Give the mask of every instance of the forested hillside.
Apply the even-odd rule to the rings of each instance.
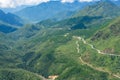
[[[59,20],[54,20],[53,18],[40,21],[36,23],[29,23],[19,28],[15,26],[9,27],[12,25],[10,24],[1,23],[0,28],[0,80],[120,80],[120,45],[120,12],[120,8],[112,2],[110,1],[106,1],[102,0],[102,1],[92,3],[91,5],[85,5],[83,9],[79,11],[80,10],[75,10],[73,15],[70,17],[65,19]],[[9,30],[7,29],[10,28]]]

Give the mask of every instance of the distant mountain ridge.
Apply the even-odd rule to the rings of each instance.
[[[74,17],[83,16],[87,16],[85,15],[90,16],[101,16],[106,18],[110,18],[108,19],[116,17],[120,15],[120,8],[111,1],[109,0],[105,0],[107,1],[104,0],[102,1],[100,1],[95,4],[85,7],[86,8],[77,12],[76,13],[74,16]]]
[[[51,18],[59,20],[62,19],[64,19],[70,16],[75,12],[73,11],[79,10],[86,6],[87,5],[89,5],[93,3],[91,2],[85,2],[79,3],[81,2],[76,1],[72,3],[63,3],[59,1],[48,1],[50,2],[40,4],[36,6],[33,6],[25,8],[15,13],[17,15],[23,18],[33,21],[39,21]]]
[[[1,10],[0,11],[0,20],[9,24],[18,26],[22,26],[23,24],[22,19],[19,17],[11,13],[6,13]]]
[[[11,13],[6,13],[1,10],[0,10],[0,31],[4,33],[9,33],[9,32],[13,32],[14,31],[17,30],[17,27],[23,26],[23,22],[21,18]],[[16,27],[16,26],[18,26]]]
[[[119,16],[119,8],[114,4],[108,1],[104,2],[99,2],[95,4],[89,6],[80,11],[76,12],[76,14],[72,17],[63,20],[57,21],[56,21],[52,19],[55,15],[50,19],[44,20],[39,22],[35,24],[28,24],[12,33],[6,34],[0,32],[0,80],[51,80],[49,79],[45,79],[40,76],[41,75],[45,77],[45,78],[49,78],[49,76],[53,76],[55,75],[59,76],[54,80],[120,80],[120,56],[114,56],[116,55],[120,55],[120,18],[116,19],[113,19]],[[62,12],[57,16],[58,17],[63,17]],[[1,24],[3,24],[9,26],[8,24],[1,21],[0,25]],[[49,15],[48,11],[45,16]],[[30,13],[34,12],[33,9]],[[44,8],[42,9],[46,9],[48,8]],[[80,13],[83,12],[83,14]],[[37,16],[39,15],[34,15]]]

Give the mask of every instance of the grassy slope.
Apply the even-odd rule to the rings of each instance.
[[[118,19],[114,21],[104,28],[98,31],[91,39],[93,41],[88,41],[92,43],[98,50],[99,48],[102,52],[103,49],[104,53],[106,49],[106,53],[116,54],[120,54],[119,43],[120,38],[119,35],[120,34],[119,31],[120,26],[119,24],[120,20],[118,17]],[[81,53],[85,53],[82,55],[82,59],[86,62],[93,65],[95,67],[99,67],[106,71],[108,71],[112,73],[116,74],[120,76],[120,67],[119,69],[120,63],[120,57],[116,56],[104,55],[100,54],[99,55],[97,51],[93,50],[90,46],[86,45],[81,45],[80,43],[81,47],[85,46],[84,47],[86,50]],[[108,35],[110,36],[105,36]],[[99,37],[98,35],[99,33]],[[83,50],[82,48],[81,50]]]
[[[72,39],[72,37],[73,35],[82,36],[86,38],[88,38],[94,34],[97,30],[106,26],[109,22],[101,25],[101,23],[102,23],[106,22],[104,21],[100,23],[99,24],[100,20],[99,19],[89,19],[89,17],[87,18],[88,22],[86,22],[86,16],[82,17],[65,20],[55,23],[55,25],[51,24],[52,27],[48,26],[49,25],[48,23],[47,27],[41,24],[33,25],[27,25],[27,27],[20,29],[22,30],[17,31],[14,33],[12,33],[16,35],[13,36],[15,41],[15,45],[12,46],[12,50],[7,52],[4,50],[5,52],[3,53],[8,53],[8,55],[5,55],[6,62],[3,60],[1,67],[6,67],[4,66],[11,67],[16,67],[25,69],[30,71],[39,73],[47,77],[50,75],[55,75],[55,74],[59,75],[59,76],[58,80],[82,80],[80,79],[87,80],[96,80],[94,79],[101,80],[117,80],[112,76],[105,72],[102,72],[89,67],[90,66],[84,65],[83,66],[79,59],[80,55],[81,56],[83,60],[95,66],[96,67],[102,67],[114,73],[120,73],[117,71],[120,71],[118,65],[119,67],[119,57],[115,57],[105,56],[99,54],[98,55],[96,51],[92,50],[89,46],[85,45],[81,42],[79,42],[80,46],[80,54],[77,53],[76,44],[76,39]],[[74,27],[77,24],[82,21],[85,25],[86,26],[91,28],[85,29],[81,29],[69,30],[68,28]],[[100,40],[97,41],[92,43],[92,44],[96,43],[96,47],[98,47],[97,44],[101,43],[105,40],[99,41]],[[69,35],[65,37],[66,32],[67,33],[69,33]],[[110,38],[113,40],[112,38],[118,39],[114,36]],[[11,61],[12,62],[7,62],[12,59],[15,63]],[[8,64],[8,63],[12,63],[13,64]],[[114,44],[114,40],[112,43]],[[91,27],[94,26],[95,28]],[[109,39],[108,39],[109,41],[111,40]],[[102,47],[102,45],[99,46]],[[73,24],[75,25],[70,25]],[[103,27],[98,27],[101,26]],[[115,49],[118,50],[120,49]],[[18,73],[20,72],[15,72]],[[97,23],[97,27],[96,25]],[[67,26],[67,30],[66,28]],[[18,54],[19,52],[19,56]]]
[[[21,58],[23,59],[22,63],[18,64],[17,65],[17,66],[25,69],[30,71],[39,73],[47,77],[50,75],[55,75],[55,74],[59,75],[59,76],[58,80],[64,80],[62,79],[69,80],[77,80],[82,79],[86,80],[93,79],[101,80],[108,79],[115,80],[114,78],[110,77],[109,76],[107,73],[102,72],[92,69],[89,67],[85,65],[82,65],[79,60],[79,56],[82,54],[78,54],[76,49],[76,45],[75,42],[77,41],[72,39],[72,34],[74,33],[70,33],[67,37],[64,36],[67,31],[62,33],[58,31],[64,31],[62,30],[53,30],[51,29],[46,31],[48,33],[44,34],[40,32],[29,40],[28,38],[27,41],[23,42],[20,41],[20,45],[15,46],[16,49],[20,54],[22,50],[22,54],[23,53]],[[84,47],[80,50],[84,50],[85,49]],[[25,45],[24,47],[22,46]],[[18,47],[20,48],[17,48]]]
[[[74,35],[83,35],[79,33],[73,33],[79,30],[71,31],[67,31],[63,32],[63,30],[56,29],[52,28],[48,28],[48,29],[42,32],[40,32],[29,40],[29,38],[25,43],[23,49],[19,49],[23,51],[24,51],[23,57],[22,57],[24,64],[19,64],[18,66],[31,71],[39,73],[47,77],[50,75],[56,75],[54,74],[60,75],[59,80],[65,79],[67,80],[82,79],[96,79],[100,80],[109,79],[108,74],[103,72],[100,72],[90,68],[90,67],[85,66],[81,65],[83,63],[80,63],[79,58],[79,56],[82,54],[78,54],[76,48],[76,40],[73,40],[72,37]],[[81,48],[82,53],[86,52],[87,49],[95,53],[93,49],[92,51],[89,47],[85,48],[86,46],[86,45],[81,45],[80,43],[82,50]],[[64,35],[69,32],[71,33],[66,37]],[[103,73],[105,74],[104,79],[101,77]],[[24,45],[22,44],[21,44],[22,47]],[[85,34],[88,35],[89,33]],[[83,56],[83,58],[85,54],[86,55],[85,53]],[[17,47],[20,47],[20,44],[19,46]],[[94,57],[93,54],[92,57]],[[92,73],[93,75],[90,74]],[[83,31],[85,31],[84,29]],[[76,73],[78,74],[75,74]],[[95,73],[97,74],[94,74]],[[74,76],[71,76],[72,75]],[[87,75],[87,78],[86,77]]]
[[[66,28],[60,29],[59,27],[65,27],[61,25],[60,26],[58,22],[57,24],[53,25],[52,28],[46,27],[42,26],[44,25],[34,26],[35,25],[29,26],[29,25],[24,29],[19,30],[21,31],[16,32],[14,37],[15,40],[20,39],[17,41],[15,41],[15,45],[13,46],[12,47],[14,51],[14,54],[20,53],[17,57],[18,64],[14,65],[12,64],[10,65],[25,69],[30,71],[39,73],[47,77],[50,75],[52,75],[56,74],[60,75],[59,80],[66,79],[66,80],[83,79],[92,79],[105,80],[101,76],[105,75],[104,77],[105,79],[109,79],[109,75],[106,73],[97,71],[87,66],[81,64],[78,57],[82,54],[77,54],[75,39],[74,41],[72,38],[73,35],[83,36],[87,38],[89,37],[97,31],[100,27],[93,28],[89,29],[77,30],[66,30]],[[66,24],[71,22],[69,21],[65,23],[68,28],[70,26]],[[67,37],[63,36],[67,33],[69,33],[69,35]],[[103,24],[103,27],[108,24],[107,22],[107,24]],[[56,25],[58,24],[59,26],[57,29]],[[16,36],[16,35],[18,32],[19,36]],[[84,50],[85,48],[81,49]],[[12,54],[13,56],[13,51]],[[9,65],[8,67],[10,67]],[[16,58],[16,55],[15,56]]]
[[[117,19],[111,23],[106,27],[98,31],[91,39],[92,40],[93,40],[94,45],[101,50],[105,52],[106,50],[106,53],[120,54],[120,53],[119,50],[120,52],[119,46],[120,44],[119,40],[120,42],[120,36],[119,38],[120,32],[120,18]]]
[[[20,69],[0,69],[0,80],[4,80],[2,79],[7,80],[41,80],[43,79],[39,76],[35,74],[28,71],[27,71]]]
[[[101,16],[107,19],[115,17],[120,15],[120,8],[116,5],[110,1],[100,1],[96,3],[96,4],[88,6],[82,10],[77,12],[75,15],[72,15],[75,17],[87,15],[90,16]],[[106,8],[106,6],[107,6],[107,7]]]
[[[50,40],[46,41],[40,45],[39,44],[39,48],[37,45],[37,51],[33,53],[35,54],[30,53],[26,54],[27,59],[26,66],[24,65],[21,66],[29,70],[31,70],[35,72],[37,72],[47,77],[50,75],[59,75],[59,76],[58,80],[64,80],[62,79],[68,80],[72,80],[77,79],[75,80],[84,79],[96,79],[100,80],[109,79],[109,75],[106,73],[97,71],[86,66],[81,64],[79,60],[79,58],[80,54],[78,54],[76,48],[76,43],[75,45],[76,40],[72,39],[67,42],[60,44],[60,42],[55,42],[56,40],[56,38],[54,42],[54,40],[48,41]],[[27,57],[31,54],[33,57],[31,58]],[[62,38],[61,36],[60,38]]]

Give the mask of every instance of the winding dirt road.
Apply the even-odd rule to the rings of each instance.
[[[90,67],[95,70],[102,72],[104,72],[108,73],[108,74],[120,79],[120,76],[117,75],[112,73],[111,72],[100,67],[96,67],[84,61],[83,60],[80,56],[79,58],[82,64],[86,65]]]
[[[120,55],[111,54],[103,53],[99,50],[95,48],[92,44],[87,43],[84,39],[80,37],[75,37],[75,36],[73,37],[78,39],[78,41],[76,41],[76,44],[77,48],[76,46],[77,52],[78,54],[80,52],[79,43],[78,44],[79,40],[82,40],[84,44],[86,44],[90,46],[92,46],[90,47],[98,52],[98,53],[106,55],[115,56],[120,56]],[[90,67],[95,70],[108,73],[108,74],[120,79],[120,76],[117,75],[112,73],[111,72],[100,67],[96,67],[84,61],[81,57],[81,55],[79,58],[82,64],[85,65],[89,66]]]
[[[78,41],[76,41],[77,48],[75,49],[77,49],[77,53],[79,53],[80,52],[79,45]]]
[[[100,54],[112,56],[120,56],[120,55],[115,54],[105,53],[101,52],[100,50],[96,48],[91,44],[87,43],[85,39],[84,41],[84,38],[76,36],[74,36],[74,38],[78,38],[77,39],[82,41],[83,43],[88,45],[93,49],[95,50]]]

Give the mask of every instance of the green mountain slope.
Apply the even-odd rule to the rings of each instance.
[[[33,73],[31,73],[31,72],[20,69],[0,69],[0,80],[4,80],[2,79],[7,80],[42,80],[42,77]]]
[[[87,36],[90,34],[95,34],[95,33],[98,29],[103,30],[107,31],[106,30],[110,27],[106,27],[106,25],[108,26],[109,21],[105,23],[102,27],[97,27],[86,29],[76,29],[70,30],[65,28],[67,27],[72,27],[68,25],[71,24],[76,24],[82,21],[83,21],[84,24],[87,20],[84,21],[84,17],[72,20],[76,22],[71,23],[72,21],[71,19],[67,19],[69,20],[65,22],[55,22],[53,25],[53,22],[49,22],[49,24],[44,23],[44,21],[39,23],[35,25],[29,25],[13,33],[8,35],[9,37],[10,35],[14,36],[14,40],[13,38],[14,43],[11,47],[8,52],[4,49],[3,48],[4,53],[7,53],[3,56],[5,57],[1,56],[1,68],[5,67],[8,68],[20,68],[33,72],[40,74],[46,77],[47,78],[51,75],[56,75],[60,76],[55,80],[64,80],[62,79],[69,80],[77,80],[81,79],[86,80],[86,79],[91,80],[89,79],[106,80],[119,80],[119,78],[114,76],[115,75],[119,75],[119,72],[117,72],[119,68],[119,57],[105,56],[107,55],[98,54],[96,50],[92,49],[89,45],[85,44],[81,41],[76,38],[72,37],[75,36],[82,36],[88,38]],[[117,19],[116,21],[111,24],[117,23],[115,25],[119,23]],[[67,26],[65,27],[64,27],[60,24],[64,24]],[[20,35],[18,36],[15,34],[19,33]],[[93,44],[96,42],[91,42],[89,43]],[[80,50],[80,52],[78,52],[78,51],[78,46]],[[12,44],[10,44],[6,46],[10,46]],[[83,61],[81,61],[80,57],[81,57]],[[115,63],[112,66],[111,63]],[[17,75],[20,72],[16,72]],[[116,27],[118,28],[114,30],[116,30],[120,27]],[[110,32],[108,30],[108,33],[112,33]],[[93,29],[96,30],[93,32]],[[97,40],[93,40],[96,41],[97,44]],[[96,44],[95,47],[97,48]],[[100,64],[105,63],[102,65]],[[99,38],[98,43],[100,39]],[[51,26],[48,25],[50,24]],[[78,45],[79,42],[79,47]],[[90,66],[93,65],[92,67]]]
[[[8,23],[0,22],[0,32],[7,33],[9,33],[17,30],[17,27],[15,27],[12,25],[6,24]]]
[[[101,17],[96,17],[82,16],[80,17],[74,18],[70,18],[63,20],[59,21],[49,20],[45,20],[33,25],[31,24],[29,24],[25,26],[17,31],[11,34],[14,39],[16,38],[17,39],[22,38],[20,39],[24,38],[22,39],[30,38],[36,35],[39,35],[37,34],[41,35],[42,33],[47,33],[49,33],[45,31],[49,30],[53,30],[55,31],[60,30],[61,34],[67,32],[71,31],[72,32],[76,35],[84,35],[88,37],[91,37],[88,35],[92,35],[96,30],[100,28],[100,26],[104,26],[106,23],[107,22],[112,21],[110,20],[105,20],[101,21],[101,20],[103,18]],[[100,24],[99,22],[100,20],[101,22]],[[40,33],[41,33],[41,34],[38,34]]]
[[[114,21],[106,27],[101,30],[100,30],[91,38],[92,42],[93,40],[96,46],[97,47],[103,51],[103,52],[116,54],[120,54],[120,52],[118,51],[120,51],[119,47],[120,41],[119,43],[120,37],[119,38],[120,32],[120,18],[118,18],[118,19]],[[100,44],[105,43],[102,45]]]
[[[88,6],[84,9],[80,11],[79,11],[74,15],[72,16],[76,17],[81,16],[87,16],[85,15],[90,16],[101,16],[105,18],[110,19],[120,15],[120,8],[116,5],[110,1],[106,0],[108,1],[100,1],[93,5]]]
[[[120,78],[120,70],[119,66],[120,66],[119,62],[120,58],[120,51],[119,46],[120,42],[119,44],[120,38],[119,36],[120,32],[119,33],[120,25],[120,18],[119,18],[115,20],[105,27],[97,31],[95,35],[90,39],[86,42],[83,42],[82,40],[82,44],[78,44],[81,46],[80,48],[80,50],[82,50],[81,55],[82,53],[81,58],[81,60],[87,64],[89,66],[95,69],[102,70],[109,73],[110,74],[111,74],[116,77]],[[81,49],[82,46],[83,47],[85,48],[85,51]]]
[[[100,55],[98,54],[97,56],[97,51],[96,51],[89,46],[84,44],[81,41],[79,42],[80,46],[80,53],[77,52],[77,48],[76,41],[78,41],[78,39],[74,39],[73,36],[77,35],[78,36],[83,36],[84,34],[84,37],[88,38],[87,36],[89,35],[93,28],[85,29],[81,29],[69,30],[63,27],[61,24],[65,24],[68,26],[66,27],[72,27],[68,25],[71,24],[72,20],[64,22],[58,22],[53,24],[50,22],[49,24],[41,23],[41,22],[33,26],[28,26],[25,28],[21,29],[18,33],[22,30],[22,31],[26,32],[19,36],[19,39],[14,39],[17,40],[13,48],[15,50],[19,53],[20,53],[20,63],[16,65],[17,67],[21,68],[34,72],[44,75],[46,77],[50,76],[51,75],[59,75],[58,80],[62,80],[64,79],[69,80],[84,79],[95,79],[102,80],[106,79],[111,80],[119,80],[119,78],[114,77],[112,73],[112,77],[106,70],[106,72],[95,69],[87,65],[85,65],[80,61],[79,57],[81,56],[85,61],[87,60],[92,61],[87,58],[89,52],[90,53],[92,54],[89,54],[91,58],[89,59],[93,59],[97,57],[99,58],[104,57],[104,61],[109,61],[110,57]],[[79,23],[79,21],[84,20],[83,18],[80,18],[76,19],[72,19],[76,22],[73,23]],[[99,29],[93,29],[96,30],[96,31],[101,28],[106,28],[106,25],[111,22],[107,22],[103,27],[96,27]],[[96,61],[93,61],[89,64],[96,64]],[[118,66],[117,65],[115,61],[111,61],[112,63],[115,62],[114,66]],[[26,35],[30,35],[28,34],[33,34],[29,37],[24,36]],[[106,67],[110,65],[111,64],[107,64],[109,65],[102,67],[106,69]],[[115,60],[117,61],[120,59],[115,57]],[[112,65],[111,68],[108,67],[108,69],[114,69]],[[99,64],[103,63],[101,62],[98,60],[97,60]],[[91,35],[95,33],[95,31],[91,33]],[[99,65],[94,66],[97,67],[99,67]],[[113,70],[109,70],[112,72],[113,72]],[[50,24],[51,26],[48,25]]]
[[[104,16],[101,14],[98,16],[83,16],[75,17],[59,21],[49,20],[45,20],[40,22],[36,24],[29,24],[12,33],[6,34],[0,33],[0,69],[0,79],[4,78],[8,80],[21,80],[22,78],[26,80],[46,80],[39,76],[39,74],[42,75],[47,78],[50,76],[55,76],[55,75],[59,76],[54,80],[119,80],[120,78],[120,53],[119,44],[120,36],[119,38],[120,32],[120,18],[116,19],[104,19],[109,17],[108,16]],[[113,14],[114,17],[117,14]]]
[[[52,35],[46,40],[42,41],[42,44],[39,40],[41,39],[35,40],[37,39],[33,39],[24,45],[26,45],[26,49],[25,48],[21,51],[25,51],[25,55],[22,57],[24,64],[23,63],[18,65],[18,67],[22,68],[35,72],[39,73],[47,77],[51,75],[59,75],[59,76],[58,80],[64,80],[62,79],[68,80],[81,79],[97,79],[99,80],[110,79],[108,74],[103,72],[98,71],[84,65],[83,66],[78,57],[82,54],[77,53],[76,44],[76,39],[67,38],[63,35],[59,35],[61,34],[57,35],[54,36]],[[26,52],[27,51],[29,47],[30,51]],[[111,79],[115,80],[114,79],[112,76]],[[32,43],[33,41],[35,42],[34,44]],[[86,77],[87,75],[87,78]]]

